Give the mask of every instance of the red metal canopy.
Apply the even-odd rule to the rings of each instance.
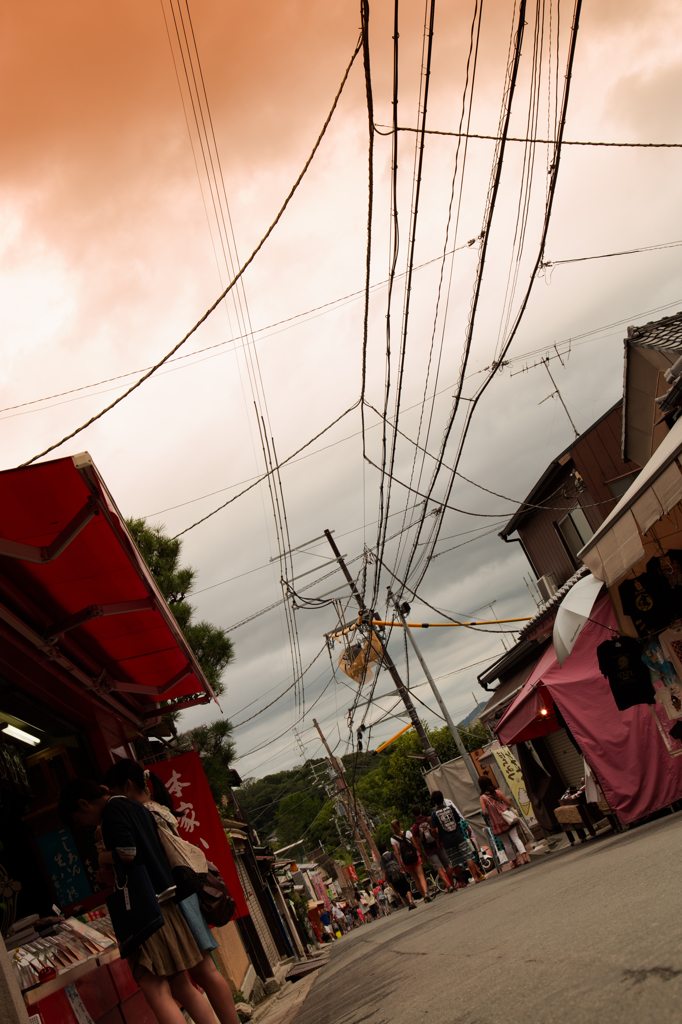
[[[138,727],[159,718],[158,702],[179,699],[178,709],[210,701],[214,694],[128,531],[123,518],[88,453],[0,473],[0,648],[3,662],[10,665],[23,657],[21,672],[28,679],[26,665],[32,665],[38,678],[48,669],[63,687]]]

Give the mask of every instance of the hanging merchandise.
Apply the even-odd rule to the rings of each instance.
[[[682,617],[682,550],[671,549],[664,555],[650,559],[646,566],[647,574],[660,581],[663,586],[663,591],[669,601],[669,621]]]
[[[643,637],[653,632],[663,629],[671,621],[670,600],[670,588],[663,578],[656,572],[644,572],[634,579],[626,579],[618,588],[622,603],[623,612],[631,617],[639,635]]]
[[[671,664],[677,677],[682,681],[682,625],[676,625],[669,628],[659,635],[658,640],[665,656]]]
[[[339,658],[339,668],[349,677],[361,685],[365,682],[373,678],[373,671],[370,666],[379,663],[383,656],[383,647],[378,637],[372,632],[371,638],[362,643],[351,644],[344,648]]]
[[[660,642],[660,636],[658,640],[652,640],[646,647],[642,655],[642,660],[654,674],[654,679],[660,679],[666,687],[674,689],[679,686],[682,677]],[[682,632],[675,634],[675,639],[682,640]]]
[[[642,658],[643,663],[649,667],[653,681],[660,680],[663,684],[660,688],[656,687],[656,702],[664,708],[669,719],[677,719],[682,717],[682,683],[671,661],[667,659],[663,647],[659,641],[651,641],[645,649]],[[682,638],[682,632],[676,635],[676,643]],[[668,629],[668,633],[676,632]]]
[[[618,709],[622,711],[639,704],[653,704],[655,700],[655,691],[651,681],[649,670],[642,660],[642,645],[638,640],[624,635],[601,643],[597,649],[597,655],[600,671],[608,679],[612,693]]]

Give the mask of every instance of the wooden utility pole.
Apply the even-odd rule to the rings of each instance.
[[[439,767],[440,761],[427,735],[409,694],[376,628],[372,622],[374,616],[373,612],[368,615],[368,610],[335,543],[329,530],[324,530],[325,534],[362,614],[363,618],[367,618],[367,629],[375,635],[382,649],[382,663],[389,673],[410,717],[412,724],[420,739],[431,768]]]
[[[359,812],[354,795],[350,790],[343,775],[342,767],[334,756],[316,719],[312,719],[329,756],[329,762],[335,773],[338,793],[345,807],[349,822],[355,835],[358,846],[362,854],[365,865],[371,878],[374,878],[380,862],[380,855],[365,819],[364,814]],[[377,864],[376,869],[367,854],[358,831],[356,821],[359,823],[366,840],[375,856]]]

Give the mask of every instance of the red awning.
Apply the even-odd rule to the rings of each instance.
[[[551,733],[559,728],[553,709],[554,703],[547,689],[542,682],[543,676],[551,669],[558,666],[558,659],[551,643],[541,657],[519,693],[499,722],[495,730],[499,740],[504,745],[521,742]]]
[[[210,701],[214,694],[128,531],[125,522],[88,453],[0,473],[0,645],[7,651],[9,645],[37,663],[36,671],[48,668],[61,683],[137,726],[159,717],[158,702],[179,699],[178,709]]]

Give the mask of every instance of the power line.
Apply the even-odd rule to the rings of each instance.
[[[232,351],[245,347],[233,343],[247,340],[254,335],[263,333],[304,318],[314,318],[313,314],[321,315],[333,311],[333,307],[347,303],[366,294],[363,288],[299,313],[254,330],[249,333],[240,334],[228,339],[167,360],[169,364],[189,359],[193,357],[232,344]],[[82,386],[39,398],[30,400],[7,407],[0,408],[0,413],[7,412],[70,395],[132,376],[149,370],[152,366],[147,366]],[[415,271],[422,269],[442,259],[442,255],[414,266]],[[470,248],[475,240],[471,241],[450,250],[444,255],[451,255],[457,252]],[[371,290],[375,291],[387,285],[389,280],[383,280],[371,286]],[[404,277],[406,272],[400,272],[396,277]],[[199,360],[189,365],[193,365],[204,360]],[[175,367],[174,369],[182,369],[185,367]],[[91,394],[82,397],[93,397]],[[105,390],[117,390],[114,388]]]
[[[550,261],[545,261],[540,264],[540,268],[553,267],[560,265],[594,260],[647,252],[682,246],[682,240],[678,240],[672,242],[662,243],[655,245],[597,255]]]
[[[654,143],[587,141],[563,140],[562,145],[592,147],[631,148],[682,148],[682,143]],[[457,132],[428,129],[426,134],[484,140],[500,141],[503,136],[464,132]],[[551,145],[555,145],[555,140],[529,137],[517,137],[507,136],[507,142],[513,142]],[[389,126],[375,124],[375,130],[379,135],[387,136],[393,134],[394,129]],[[419,128],[398,126],[397,131],[415,133],[420,132]],[[387,131],[380,131],[384,127]]]
[[[490,231],[499,190],[507,136],[509,130],[513,101],[518,75],[525,24],[526,0],[520,0],[517,26],[515,35],[512,21],[512,34],[510,38],[510,54],[513,49],[513,57],[507,65],[504,93],[500,113],[500,139],[497,143],[487,195],[483,222],[482,239],[478,257],[478,263],[462,353],[459,378],[453,403],[441,441],[438,460],[427,489],[426,501],[430,500],[438,479],[447,445],[460,405],[464,381],[472,344],[474,328],[483,279],[483,274],[490,236]],[[417,546],[425,520],[426,510],[425,506],[404,573],[407,578],[417,553]],[[430,551],[434,549],[438,526],[432,533]],[[425,565],[428,565],[429,554],[427,548]]]
[[[84,430],[98,420],[121,402],[139,387],[181,347],[209,317],[240,280],[279,222],[305,175],[319,147],[338,104],[340,97],[361,44],[359,40],[347,67],[327,118],[309,156],[277,215],[256,247],[231,281],[215,301],[182,339],[159,361],[124,393],[78,428],[27,461],[21,464],[19,468],[24,468],[51,452]]]
[[[470,425],[481,397],[494,377],[515,337],[524,314],[543,258],[556,190],[561,154],[563,135],[565,128],[573,66],[577,41],[582,0],[575,0],[573,22],[571,30],[560,118],[545,208],[545,212],[538,253],[525,294],[511,330],[497,360],[493,363],[488,374],[479,388],[467,410],[465,421],[450,478],[445,494],[444,507],[448,503],[458,469]],[[435,538],[425,559],[417,580],[417,587],[421,583],[428,568],[442,522],[441,515]]]
[[[268,479],[283,466],[289,463],[292,459],[325,433],[356,408],[359,404],[359,399],[350,407],[327,426],[288,457],[281,462],[274,465],[252,483],[220,506],[198,520],[175,535],[172,539],[176,539],[198,526],[262,482]]]

